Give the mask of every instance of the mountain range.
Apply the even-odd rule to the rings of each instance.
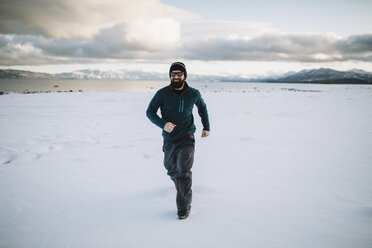
[[[339,71],[327,68],[319,68],[321,69],[304,70],[297,72],[287,73],[283,75],[275,77],[270,77],[250,79],[248,81],[263,82],[288,83],[308,83],[331,84],[372,84],[372,73],[365,71],[357,69],[346,71]]]
[[[319,68],[321,69],[304,70],[297,72],[290,72],[277,76],[247,78],[236,76],[217,76],[189,75],[188,79],[193,81],[210,82],[261,82],[284,83],[309,83],[332,84],[372,84],[372,73],[363,70],[357,69],[346,71],[339,71],[327,68]],[[0,69],[0,79],[15,79],[19,78],[42,79],[90,79],[123,80],[169,80],[168,74],[162,73],[158,73],[135,70],[131,71],[122,69],[123,70],[92,70],[88,69],[56,74],[52,74],[26,71],[18,70]]]

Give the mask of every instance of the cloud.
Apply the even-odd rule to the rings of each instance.
[[[113,27],[103,29],[90,40],[85,40],[73,39],[69,40],[48,38],[43,36],[25,35],[0,35],[0,54],[1,64],[6,65],[18,65],[26,63],[39,64],[70,62],[76,62],[105,59],[153,59],[166,58],[177,47],[179,40],[179,24],[171,19],[162,18],[154,20],[150,23],[143,22],[145,21],[118,24]],[[142,25],[146,26],[145,30],[136,28]]]
[[[57,39],[70,39],[75,38],[88,39],[99,33],[102,29],[111,27],[121,23],[135,22],[143,20],[147,21],[164,17],[176,19],[195,18],[194,14],[163,4],[157,0],[67,0],[2,0],[0,3],[0,13],[1,17],[0,28],[0,33],[7,34],[35,34]]]
[[[191,20],[185,20],[181,22],[182,36],[182,40],[188,41],[196,39],[200,39],[200,35],[202,34],[204,38],[218,38],[241,37],[245,38],[250,37],[261,35],[267,33],[276,33],[281,31],[269,23],[261,22],[234,21],[217,21],[205,20],[193,19]]]
[[[184,57],[188,59],[207,60],[227,60],[250,61],[288,61],[311,62],[345,61],[349,60],[371,61],[372,51],[372,34],[368,34],[356,35],[344,38],[335,36],[334,34],[287,34],[276,33],[272,34],[266,34],[251,38],[237,37],[223,39],[219,38],[205,39],[194,40],[184,45]]]
[[[90,40],[76,40],[54,39],[42,36],[24,35],[0,35],[0,64],[7,65],[59,63],[64,62],[68,63],[100,61],[108,59],[126,60],[124,59],[168,60],[173,58],[178,53],[181,58],[193,60],[216,61],[270,61],[303,62],[307,63],[318,62],[353,61],[372,62],[372,34],[364,34],[345,37],[339,37],[332,34],[282,34],[278,33],[261,35],[253,38],[234,36],[223,38],[217,38],[197,39],[182,43],[180,39],[180,26],[172,19],[157,19],[150,23],[119,24],[102,30]],[[144,25],[148,28],[147,32],[134,32],[136,25]]]
[[[336,44],[337,49],[346,53],[363,53],[367,51],[371,52],[372,50],[372,34],[363,34],[361,35],[355,35],[351,36],[346,39],[339,40]]]
[[[175,49],[180,40],[180,20],[187,18],[195,18],[194,14],[162,4],[159,0],[78,0],[24,0],[12,1],[2,0],[0,4],[0,12],[2,19],[0,25],[0,50],[1,65],[40,64],[66,62],[87,61],[97,59],[146,59],[159,58]]]
[[[18,0],[1,0],[0,5],[1,20],[0,25],[0,65],[30,65],[60,63],[86,63],[103,62],[107,60],[169,60],[174,58],[207,61],[290,61],[298,62],[372,61],[372,33],[340,37],[333,34],[315,34],[285,33],[269,24],[260,22],[209,21],[198,19],[196,15],[164,4],[156,0]]]

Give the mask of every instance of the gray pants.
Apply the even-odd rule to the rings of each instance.
[[[175,141],[171,141],[164,139],[163,147],[164,157],[164,165],[168,172],[168,174],[174,182],[176,187],[177,195],[176,200],[178,211],[189,209],[191,207],[192,195],[192,174],[191,169],[193,164],[195,147],[195,142],[194,135],[189,135],[185,137]]]

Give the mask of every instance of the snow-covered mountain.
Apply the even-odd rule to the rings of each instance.
[[[137,70],[132,71],[126,70],[97,70],[93,70],[85,69],[87,70],[82,70],[66,73],[56,74],[56,77],[62,79],[102,79],[125,80],[169,80],[169,77],[167,73],[161,73],[149,72]],[[192,75],[188,75],[188,79],[194,81],[201,81],[205,82],[212,81],[216,82],[217,81],[221,81],[221,76],[217,76],[213,75],[212,76],[198,75],[194,74]]]
[[[62,79],[110,79],[119,80],[117,79],[124,80],[163,80],[167,79],[167,75],[165,74],[150,72],[143,71],[139,71],[117,70],[94,70],[87,69],[65,73],[56,74],[55,77]]]
[[[27,78],[52,78],[53,76],[52,74],[35,72],[26,71],[20,70],[4,69],[0,69],[0,79],[8,79]]]
[[[167,73],[162,73],[150,72],[138,70],[132,70],[132,71],[123,69],[119,70],[94,70],[88,69],[62,73],[55,74],[39,73],[27,71],[17,70],[0,70],[0,78],[6,79],[27,78],[39,78],[68,79],[72,79],[109,80],[154,80],[156,81],[169,80],[169,77]],[[238,80],[241,78],[224,77],[213,75],[200,75],[194,74],[188,76],[188,79],[194,81],[211,82],[211,81],[215,82],[222,81],[227,78],[230,78]],[[248,79],[244,78],[245,82]]]
[[[354,69],[349,70],[349,72],[351,72],[363,74],[367,74],[372,75],[372,72],[368,72],[363,70],[354,68]]]
[[[314,83],[337,84],[372,84],[372,73],[358,69],[354,69],[347,71],[339,71],[327,68],[319,68],[321,69],[304,70],[297,72],[293,72],[293,71],[280,75],[265,77],[248,78],[237,75],[238,76],[199,75],[193,74],[188,76],[188,80],[202,82],[264,82],[287,83]],[[137,70],[132,70],[132,71],[123,69],[119,70],[96,70],[86,69],[77,71],[55,74],[37,73],[33,72],[14,70],[0,70],[0,78],[45,78],[68,79],[94,79],[117,80],[169,80],[168,73],[160,73]]]
[[[339,71],[327,68],[321,68],[319,69],[305,70],[295,73],[287,75],[283,75],[278,77],[271,77],[251,79],[248,81],[267,82],[295,83],[315,83],[338,84],[372,84],[372,73],[361,70],[355,69],[347,71]]]

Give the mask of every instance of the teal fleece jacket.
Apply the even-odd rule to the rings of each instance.
[[[148,106],[146,113],[146,115],[150,120],[152,122],[163,130],[162,134],[165,139],[174,140],[194,133],[196,129],[192,112],[194,104],[197,106],[199,115],[200,115],[204,130],[210,131],[209,121],[207,107],[198,90],[191,87],[185,82],[185,88],[179,96],[172,88],[171,84],[157,91]],[[163,129],[167,122],[173,122],[176,126],[170,134]],[[161,113],[161,117],[157,116],[157,112],[160,107]]]

